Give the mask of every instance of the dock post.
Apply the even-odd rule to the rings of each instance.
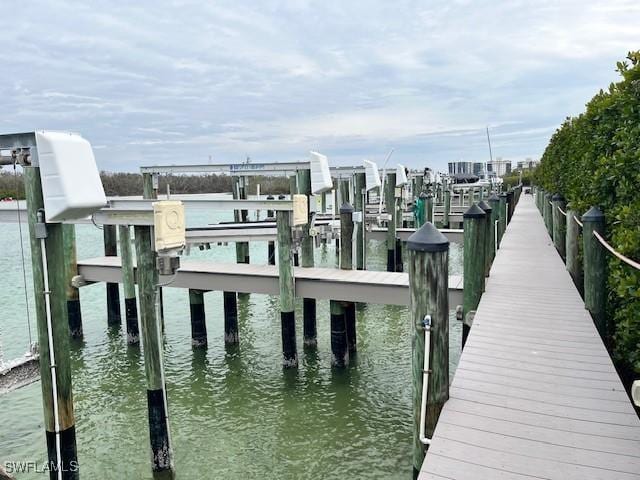
[[[268,265],[275,265],[275,241],[268,241]],[[267,220],[275,221],[275,216],[273,210],[267,210]],[[267,200],[274,200],[273,195],[267,196]]]
[[[353,266],[352,255],[352,239],[354,227],[353,216],[354,209],[350,204],[346,203],[340,207],[341,239],[342,247],[340,261],[340,269],[345,270],[352,270]],[[346,336],[347,338],[348,352],[356,352],[356,311],[354,302],[343,302],[343,308],[345,316]]]
[[[289,176],[290,198],[293,199],[293,195],[298,194],[299,192],[297,177],[298,176],[294,174]],[[293,265],[297,267],[300,265],[299,260],[299,253],[296,247],[293,251]]]
[[[312,199],[310,169],[298,170],[298,192],[307,196],[308,214],[308,223],[302,226],[301,263],[301,267],[314,267],[314,243],[313,238],[309,234],[312,217],[311,199]],[[312,298],[303,298],[303,344],[307,346],[317,346],[316,306],[316,300]]]
[[[143,186],[143,199],[158,199],[158,194],[159,180],[157,174],[144,173],[142,174]],[[159,311],[162,333],[164,333],[164,313],[163,288],[158,288],[158,300],[160,307]],[[134,229],[134,238],[135,236],[135,227]]]
[[[486,214],[477,204],[473,204],[463,215],[464,258],[463,277],[463,325],[462,344],[464,348],[473,320],[479,302],[485,285],[485,264],[484,260],[485,252],[484,242]]]
[[[121,265],[123,281],[123,287],[125,302],[125,318],[128,344],[139,344],[139,332],[137,303],[135,286],[133,257],[131,241],[130,229],[128,225],[120,225],[118,228],[121,259]]]
[[[564,214],[560,210],[566,210],[566,203],[564,198],[561,194],[556,194],[552,197],[553,225],[553,238],[554,246],[564,261],[566,258],[566,232],[567,220]]]
[[[298,367],[298,361],[296,341],[295,320],[295,287],[293,275],[292,252],[291,211],[276,211],[277,227],[279,279],[281,322],[281,331],[283,354],[283,367]]]
[[[355,211],[361,213],[361,221],[355,225],[356,231],[356,267],[358,270],[362,270],[366,269],[366,231],[365,227],[366,217],[365,200],[364,198],[366,194],[366,174],[363,172],[359,172],[355,174],[355,186],[354,207]]]
[[[189,299],[191,328],[192,347],[207,347],[207,342],[206,318],[204,300],[204,290],[189,289]],[[225,341],[226,339],[226,329],[225,331]]]
[[[548,233],[552,238],[553,234],[553,218],[552,214],[551,195],[545,192],[544,198],[544,202],[543,206],[544,210],[544,215],[545,223]]]
[[[499,196],[499,202],[498,221],[499,219],[498,228],[498,248],[500,247],[501,241],[504,234],[506,230],[507,220],[507,194],[503,192]]]
[[[491,193],[487,200],[489,205],[491,208],[491,215],[489,219],[490,227],[490,235],[488,240],[490,244],[490,264],[492,264],[496,254],[498,238],[498,225],[495,224],[499,219],[499,212],[500,198],[495,192],[491,192]]]
[[[434,223],[434,194],[431,192],[426,195],[425,206],[425,216],[426,222],[433,223]]]
[[[107,311],[107,323],[109,327],[118,327],[121,323],[120,299],[119,294],[119,287],[118,283],[106,283]],[[117,256],[117,227],[114,225],[103,225],[103,235],[105,256]]]
[[[72,285],[72,278],[78,274],[75,229],[75,225],[71,224],[63,224],[63,235],[66,275],[66,293],[69,331],[71,338],[82,338],[83,334],[81,308],[79,294],[79,289]]]
[[[245,183],[246,181],[245,177],[239,177],[235,176],[233,179],[233,199],[247,200],[247,192]],[[249,242],[236,242],[236,259],[237,263],[242,263],[246,264],[250,263],[249,248]],[[243,223],[248,221],[248,210],[234,210],[234,222],[243,222]]]
[[[233,345],[239,343],[238,312],[237,303],[237,297],[236,292],[223,292],[224,327],[224,340],[226,345]]]
[[[387,236],[386,240],[387,250],[387,271],[392,272],[396,272],[396,203],[395,194],[396,174],[395,173],[388,173],[385,186],[385,196],[384,200],[386,213],[388,214],[389,218],[387,222]]]
[[[141,332],[143,347],[147,388],[148,416],[151,449],[152,471],[171,475],[173,471],[173,455],[170,442],[169,425],[163,366],[163,352],[161,326],[158,316],[159,307],[158,300],[158,273],[156,269],[156,253],[153,249],[152,227],[146,226],[134,226],[135,242],[137,265],[137,279],[139,291]]]
[[[442,221],[443,228],[449,228],[449,221],[451,202],[451,192],[449,189],[445,189],[444,192],[444,204],[443,223]]]
[[[421,427],[424,427],[425,436],[431,439],[444,403],[449,399],[449,338],[448,261],[449,243],[446,237],[431,223],[427,223],[410,236],[407,242],[409,257],[410,306],[413,329],[413,352],[412,357],[413,389],[413,473],[416,478],[424,460],[427,447],[420,439]],[[423,387],[426,347],[429,353],[428,365],[429,369],[427,391]],[[421,426],[423,395],[427,392],[424,421]],[[425,332],[428,328],[429,346],[425,347]]]
[[[75,480],[79,477],[75,428],[69,347],[69,334],[64,256],[63,224],[47,224],[46,238],[44,240],[45,252],[42,248],[42,238],[36,233],[36,223],[43,223],[44,204],[42,195],[40,171],[38,167],[24,167],[24,178],[30,241],[35,308],[40,359],[39,361],[45,433],[48,453],[48,465],[58,466],[56,446],[56,416],[58,417],[59,441],[64,480]],[[56,396],[57,412],[54,412],[54,394],[52,378],[56,379]],[[49,299],[50,323],[48,320],[46,299],[47,295]],[[52,344],[55,364],[51,364],[50,348]],[[57,478],[53,468],[50,473],[51,480]],[[44,256],[46,260],[48,275],[44,268]],[[47,274],[48,289],[44,287]],[[49,339],[49,324],[51,328],[51,339]]]
[[[594,231],[604,237],[605,223],[605,216],[598,207],[593,206],[582,216],[583,230],[584,274],[584,294],[585,306],[589,311],[600,334],[605,344],[609,345],[609,333],[605,311],[607,291],[606,286],[607,280],[606,276],[607,264],[606,253],[603,247],[595,236]]]
[[[489,276],[491,266],[493,249],[493,244],[492,240],[493,236],[493,227],[491,222],[492,214],[492,207],[485,201],[481,199],[478,205],[484,212],[486,216],[484,222],[485,231],[484,236],[484,243],[485,247],[484,260],[485,260],[484,273],[485,277]]]
[[[569,205],[566,212],[566,267],[570,274],[574,283],[582,295],[584,287],[581,263],[579,257],[580,228],[573,218],[579,216],[579,213]]]
[[[424,182],[424,176],[420,175],[414,177],[414,182],[415,190],[413,194],[414,199],[419,197],[422,192],[423,192]]]
[[[508,225],[511,221],[515,208],[515,194],[513,189],[510,189],[507,193],[507,202],[508,206],[507,213],[507,223]]]
[[[346,322],[346,314],[343,302],[334,300],[330,300],[330,320],[331,340],[332,362],[332,367],[343,368],[349,365],[349,355],[348,340]]]

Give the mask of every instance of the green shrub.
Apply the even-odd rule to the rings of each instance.
[[[606,91],[601,90],[586,106],[585,112],[574,118],[567,118],[551,139],[535,172],[535,182],[550,192],[563,194],[573,209],[583,212],[593,205],[599,206],[606,215],[606,238],[617,251],[636,260],[640,258],[640,52],[628,53],[627,61],[617,63],[617,70],[623,78],[620,82],[611,84]],[[609,255],[608,293],[608,316],[613,325],[612,352],[614,359],[620,371],[640,373],[640,272]]]

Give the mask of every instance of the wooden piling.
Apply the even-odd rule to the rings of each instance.
[[[433,223],[434,223],[434,196],[431,192],[427,194],[425,202],[425,214],[426,222]]]
[[[119,327],[121,323],[121,315],[120,306],[119,287],[118,283],[106,283],[107,311],[107,324],[111,327]],[[117,227],[114,225],[103,225],[103,235],[105,256],[117,256]]]
[[[579,216],[578,212],[569,207],[566,212],[566,267],[579,291],[583,294],[584,288],[582,270],[582,266],[580,262],[579,253],[580,232],[580,228],[574,218]]]
[[[425,350],[425,326],[430,329],[428,389],[424,420],[425,434],[427,438],[432,438],[442,407],[449,397],[449,327],[448,276],[448,257],[449,243],[445,236],[431,223],[426,223],[423,227],[410,236],[407,242],[409,258],[410,305],[413,330],[413,352],[412,357],[413,389],[413,471],[415,479],[422,465],[427,447],[420,439]]]
[[[564,198],[561,194],[556,194],[552,197],[553,225],[553,241],[556,249],[564,261],[566,258],[566,234],[567,220],[564,214],[560,210],[564,211],[566,208],[566,203]]]
[[[282,347],[283,349],[283,367],[297,367],[298,361],[295,331],[295,289],[293,276],[292,253],[291,212],[287,211],[276,211],[277,227],[278,253],[281,324]]]
[[[491,265],[495,257],[496,250],[497,236],[497,227],[496,222],[499,221],[499,213],[500,197],[493,191],[488,198],[488,203],[491,208],[491,214],[489,219],[490,227],[490,234],[488,239],[490,254],[490,263]]]
[[[204,290],[189,289],[189,297],[192,346],[198,348],[207,346],[207,340],[206,319],[204,299]],[[225,341],[226,339],[226,330],[225,332]]]
[[[356,243],[356,269],[361,270],[366,269],[366,231],[365,226],[366,214],[365,210],[366,178],[366,174],[363,172],[359,172],[355,174],[355,184],[354,207],[355,211],[361,213],[361,221],[356,223],[355,227]]]
[[[139,344],[139,330],[137,304],[135,285],[133,255],[131,241],[130,228],[126,225],[122,225],[118,227],[123,283],[123,289],[125,301],[125,318],[127,334],[127,344]]]
[[[443,223],[442,221],[443,228],[449,228],[449,221],[451,202],[451,192],[448,188],[444,192],[444,206]]]
[[[223,292],[224,327],[224,338],[225,344],[230,345],[239,344],[238,312],[237,301],[237,296],[235,292]]]
[[[276,265],[275,258],[275,241],[268,241],[268,265]],[[267,210],[267,220],[275,221],[275,215],[273,210]],[[274,197],[271,195],[267,196],[267,200],[274,200]]]
[[[387,271],[393,272],[396,271],[396,200],[395,195],[396,173],[387,173],[385,188],[385,196],[384,200],[386,213],[390,216],[387,222],[387,236],[386,240],[387,250]]]
[[[463,295],[463,325],[462,346],[464,347],[473,322],[473,318],[485,286],[485,263],[484,259],[485,253],[485,228],[486,214],[477,204],[473,204],[463,215],[464,242]]]
[[[75,229],[75,225],[69,224],[62,224],[63,236],[66,276],[65,280],[68,318],[69,331],[71,338],[82,338],[83,334],[81,308],[79,293],[79,289],[72,285],[72,278],[78,274]]]
[[[492,213],[492,209],[490,205],[483,200],[479,200],[478,206],[484,211],[486,216],[484,222],[485,231],[484,236],[484,241],[485,249],[484,258],[485,262],[484,273],[485,277],[488,277],[490,271],[492,259],[493,247],[491,240],[493,236],[493,230],[491,221]]]
[[[233,199],[247,200],[247,190],[245,185],[246,179],[243,177],[234,176],[233,179]],[[249,242],[236,242],[236,259],[237,263],[250,264],[249,246]],[[234,222],[248,222],[248,210],[234,210]]]
[[[507,212],[506,214],[507,206],[507,196],[504,192],[499,195],[498,228],[498,250],[500,247],[501,241],[504,234],[506,230],[507,220]]]
[[[510,189],[507,193],[507,224],[509,224],[512,218],[515,208],[515,195],[513,189]]]
[[[308,223],[302,226],[301,261],[301,267],[314,267],[314,240],[309,234],[312,219],[311,196],[311,178],[309,169],[298,170],[297,176],[298,192],[307,196],[308,216]],[[307,346],[317,346],[316,308],[316,300],[312,298],[303,298],[303,344]]]
[[[71,374],[71,363],[69,351],[69,334],[66,285],[67,274],[65,264],[63,229],[63,224],[46,224],[47,235],[44,241],[46,253],[42,251],[42,243],[36,232],[36,224],[44,221],[44,208],[39,167],[24,167],[24,178],[32,264],[32,273],[40,359],[39,360],[44,424],[48,455],[48,465],[57,466],[57,437],[59,433],[59,445],[63,471],[63,480],[75,480],[79,478]],[[51,343],[48,335],[47,296],[49,300]],[[55,378],[57,412],[54,412],[53,378]],[[45,287],[45,274],[43,263],[43,255],[46,259],[48,291]],[[55,366],[51,364],[50,345],[53,349]],[[50,470],[50,479],[57,479],[56,471]],[[56,414],[58,418],[58,431],[56,432]]]
[[[331,340],[332,362],[332,367],[343,368],[349,365],[349,353],[346,320],[346,314],[343,303],[339,301],[330,300],[330,322]]]
[[[163,367],[162,338],[161,327],[158,315],[158,273],[156,269],[156,253],[153,249],[152,227],[146,226],[134,226],[137,264],[137,278],[140,302],[140,322],[145,364],[145,372],[147,387],[148,416],[150,439],[152,468],[153,472],[169,474],[173,471],[173,455],[170,442],[169,425]]]
[[[352,239],[354,227],[353,218],[354,209],[350,204],[346,203],[341,206],[340,212],[341,234],[341,241],[342,247],[340,261],[340,269],[345,270],[350,270],[353,268],[352,249]],[[345,318],[345,333],[347,337],[347,343],[349,352],[356,352],[356,311],[354,302],[344,302],[343,307]]]
[[[143,186],[143,198],[146,199],[156,200],[158,197],[158,186],[159,182],[157,174],[144,173],[142,174]],[[164,333],[164,312],[163,289],[159,287],[158,292],[159,311],[162,333]],[[153,236],[153,228],[152,230],[152,238]]]
[[[593,206],[582,216],[583,230],[584,274],[584,296],[585,306],[589,311],[600,334],[605,344],[609,344],[609,332],[605,313],[607,290],[607,279],[606,275],[607,267],[606,251],[594,235],[594,231],[604,237],[605,227],[605,216],[598,207]]]
[[[544,215],[545,223],[548,233],[552,238],[553,234],[553,218],[552,214],[551,195],[546,193],[544,197],[544,206],[543,204],[544,211]]]

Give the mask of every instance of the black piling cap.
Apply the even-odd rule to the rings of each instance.
[[[602,211],[596,206],[592,206],[586,213],[582,215],[582,222],[603,222],[605,217]]]
[[[274,200],[274,196],[272,195],[268,195],[266,199],[269,200]]]
[[[561,194],[557,193],[553,195],[551,199],[553,201],[564,201],[564,197]]]
[[[495,192],[491,192],[493,193],[489,196],[488,200],[490,203],[493,202],[499,202],[499,197]]]
[[[280,200],[281,200],[285,199],[285,195],[281,194],[278,196],[279,201]]]
[[[354,208],[348,203],[344,203],[340,208],[340,214],[347,213],[352,213],[354,212]]]
[[[468,209],[468,210],[464,212],[463,217],[464,218],[484,218],[486,215],[484,211],[475,203]]]
[[[449,241],[432,223],[426,222],[422,227],[411,235],[407,241],[407,247],[409,250],[425,252],[438,252],[447,251],[449,248]]]
[[[478,206],[486,213],[488,214],[491,213],[492,209],[490,205],[486,202],[484,200],[480,200],[482,201],[478,202]]]

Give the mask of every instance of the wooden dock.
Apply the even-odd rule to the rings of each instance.
[[[443,409],[419,476],[420,479],[492,480],[497,479],[557,479],[562,480],[613,479],[640,479],[640,423],[589,314],[560,257],[554,248],[531,196],[523,195],[502,241],[450,390],[450,398]]]
[[[409,281],[408,274],[404,273],[358,270],[344,270],[325,268],[312,268],[294,267],[295,296],[299,298],[314,298],[378,304],[401,305],[405,306],[409,304]],[[168,286],[202,290],[225,291],[279,295],[278,267],[269,265],[215,263],[207,261],[184,260],[175,280]],[[98,257],[78,261],[78,272],[88,282],[122,283],[121,257]],[[449,299],[450,305],[462,304],[462,276],[449,276]],[[165,282],[170,279],[162,276],[160,282]]]

